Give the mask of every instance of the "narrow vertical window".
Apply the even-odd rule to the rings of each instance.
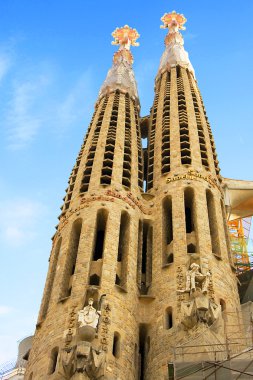
[[[169,364],[168,362],[168,380],[174,380],[175,378],[175,376],[174,363],[170,362]]]
[[[193,217],[193,190],[188,188],[186,188],[184,193],[185,211],[185,219],[186,233],[190,233],[194,231],[195,229]]]
[[[29,376],[28,380],[32,380],[33,376],[33,371]]]
[[[114,159],[114,155],[116,136],[117,125],[118,115],[119,101],[120,97],[120,93],[117,89],[114,95],[114,98],[110,121],[107,136],[105,149],[102,169],[100,183],[103,185],[110,185],[111,183],[113,167]]]
[[[41,309],[39,320],[43,320],[46,316],[47,313],[52,291],[56,273],[57,264],[61,246],[62,238],[60,238],[57,243],[55,249],[52,253],[52,255],[50,259],[51,265],[49,271],[47,280],[44,293],[44,297]]]
[[[113,342],[112,353],[115,358],[119,358],[120,356],[120,334],[117,332],[114,333]]]
[[[139,380],[144,380],[145,378],[146,367],[147,361],[147,341],[148,329],[147,324],[140,324],[139,327]]]
[[[50,357],[49,364],[48,375],[50,375],[54,373],[55,373],[57,364],[59,349],[60,348],[56,347],[52,349]]]
[[[139,223],[139,233],[138,252],[137,273],[138,283],[139,289],[141,294],[146,295],[151,284],[152,280],[152,256],[153,234],[153,229],[149,221],[139,222]]]
[[[172,307],[168,307],[166,310],[165,315],[165,328],[167,329],[171,329],[173,326],[173,320]]]
[[[172,204],[171,197],[167,197],[163,202],[163,263],[164,265],[172,263],[174,259],[173,254],[173,232],[172,211]]]
[[[192,253],[197,252],[198,248],[198,238],[197,234],[196,217],[196,210],[194,193],[193,189],[187,187],[184,191],[184,196],[185,218],[186,237],[187,241],[187,251],[188,253]]]
[[[100,259],[102,259],[103,255],[105,236],[106,227],[108,216],[108,212],[105,210],[99,210],[97,215],[96,228],[96,234],[94,247],[92,261],[96,261]]]
[[[91,262],[90,268],[89,281],[90,285],[100,286],[100,281],[102,270],[103,261],[102,263],[104,248],[106,233],[106,229],[108,217],[108,211],[105,209],[100,209],[97,213],[96,224],[93,247]]]
[[[221,312],[222,311],[223,313],[226,309],[226,304],[224,300],[222,299],[220,299]]]
[[[127,276],[127,264],[128,260],[129,240],[130,218],[127,212],[122,212],[120,222],[120,226],[119,239],[118,248],[117,265],[117,269],[115,282],[116,284],[122,286],[120,287],[124,287],[126,286]]]
[[[209,226],[210,234],[211,239],[212,251],[216,256],[220,257],[221,254],[220,249],[217,220],[216,215],[216,209],[213,195],[211,191],[207,189],[206,194],[206,198],[208,213]]]
[[[171,76],[170,72],[167,72],[167,76],[165,86],[164,98],[163,109],[162,130],[162,150],[161,148],[162,158],[161,156],[162,161],[161,170],[162,174],[166,174],[166,173],[170,172],[170,88]]]
[[[65,298],[70,296],[71,294],[72,289],[73,277],[74,276],[77,257],[80,238],[82,225],[82,221],[83,220],[79,219],[74,222],[71,233],[69,249],[67,255],[67,257],[65,265],[65,269],[63,279],[63,283],[61,295],[61,298]]]
[[[177,81],[178,103],[178,109],[179,125],[180,139],[181,161],[182,165],[191,165],[191,155],[190,142],[189,127],[187,110],[185,93],[183,80],[182,73],[182,68],[179,66],[177,66]]]

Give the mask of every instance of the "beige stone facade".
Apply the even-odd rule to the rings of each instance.
[[[183,63],[179,62],[159,71],[155,84],[155,97],[150,116],[143,119],[139,117],[139,101],[121,87],[102,93],[97,103],[94,114],[75,166],[71,174],[59,224],[54,238],[45,288],[25,380],[54,379],[162,380],[169,379],[169,363],[179,360],[182,353],[179,348],[192,341],[192,348],[188,350],[189,361],[194,360],[209,348],[214,351],[224,345],[228,336],[240,335],[240,306],[235,273],[230,255],[222,186],[213,138],[193,72]],[[92,297],[94,308],[101,314],[93,337],[92,330],[82,332],[78,324],[78,312],[86,306]],[[143,152],[140,139],[147,133],[148,127],[148,150]],[[221,313],[226,309],[226,319]]]

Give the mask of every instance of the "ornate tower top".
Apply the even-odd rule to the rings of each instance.
[[[140,46],[136,41],[140,36],[136,29],[131,28],[127,25],[124,26],[119,28],[116,28],[112,34],[114,38],[113,45],[118,45],[120,46],[118,51],[114,53],[113,58],[113,66],[108,72],[106,79],[102,86],[100,90],[99,97],[104,95],[109,92],[114,91],[118,89],[124,92],[128,92],[130,96],[138,99],[138,95],[136,83],[132,69],[133,59],[132,53],[130,51],[130,46]]]
[[[183,30],[187,29],[183,26],[185,24],[187,20],[184,16],[183,14],[179,14],[175,12],[177,11],[173,11],[170,13],[166,13],[162,16],[161,21],[165,24],[160,26],[160,27],[164,29],[166,28],[173,29],[179,29]]]
[[[166,69],[170,70],[170,67],[177,65],[181,65],[188,68],[194,75],[194,70],[192,66],[187,53],[184,48],[184,42],[183,37],[179,30],[185,30],[184,24],[185,24],[187,20],[183,14],[176,13],[174,10],[170,13],[165,13],[160,20],[164,23],[160,27],[164,29],[168,28],[169,31],[165,38],[165,44],[166,48],[163,54],[161,59],[158,74],[166,70]]]

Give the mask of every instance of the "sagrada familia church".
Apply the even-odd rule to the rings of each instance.
[[[162,16],[162,28],[169,29],[165,39],[165,46],[155,80],[153,104],[149,115],[141,117],[137,85],[132,67],[133,59],[130,46],[137,46],[138,32],[126,25],[113,31],[114,44],[119,46],[113,57],[113,63],[99,92],[93,115],[70,178],[51,252],[47,278],[25,376],[25,380],[63,379],[81,380],[89,379],[122,380],[223,379],[249,378],[253,376],[251,353],[252,345],[247,343],[247,339],[252,339],[251,318],[246,326],[238,289],[238,281],[231,252],[227,223],[228,214],[237,217],[252,214],[253,208],[252,192],[244,193],[253,188],[251,182],[228,179],[221,177],[214,140],[194,71],[184,46],[182,33],[186,20],[184,16],[173,11]],[[142,141],[147,137],[147,148],[142,148]]]

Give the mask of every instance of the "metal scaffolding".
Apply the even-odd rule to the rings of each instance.
[[[248,217],[246,218],[233,220],[228,222],[228,227],[230,235],[231,249],[235,267],[236,267],[238,274],[253,267],[253,264],[250,259],[252,253],[249,248],[251,223],[252,217]]]

